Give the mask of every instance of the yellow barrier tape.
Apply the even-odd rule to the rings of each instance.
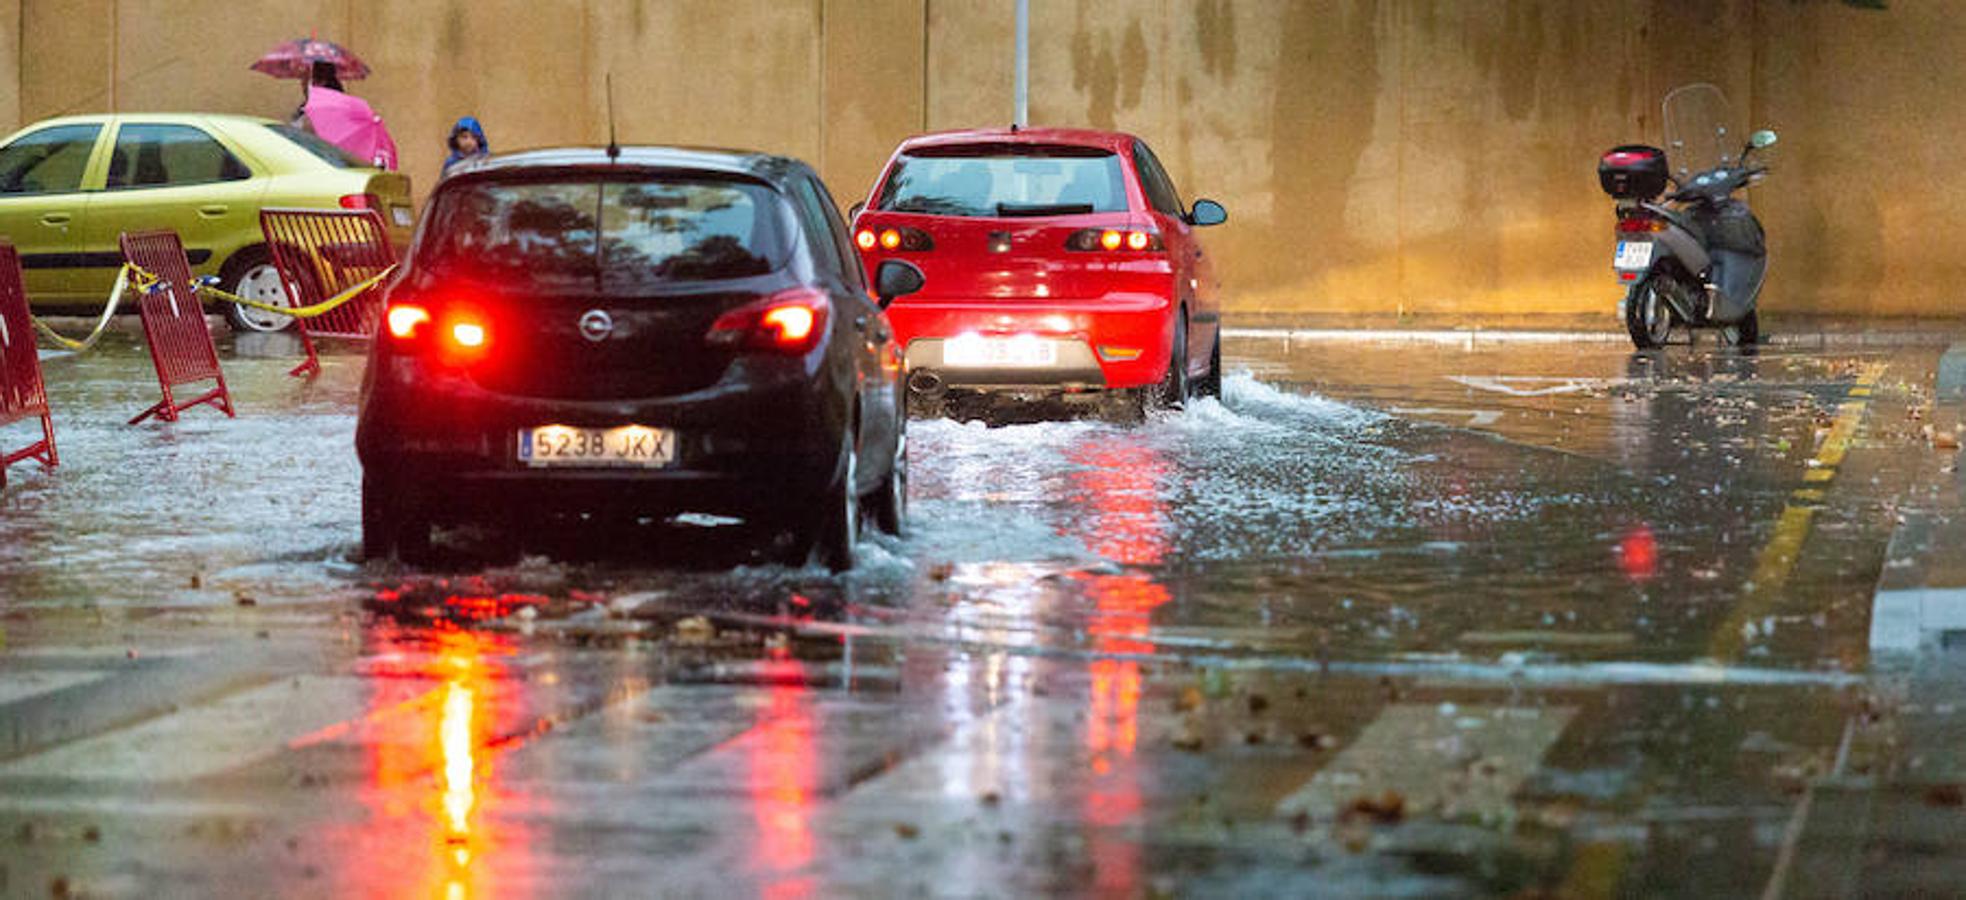
[[[203,297],[298,318],[314,318],[325,314],[353,300],[374,287],[394,272],[395,266],[391,265],[375,275],[358,283],[319,303],[303,307],[291,307],[243,298],[209,285],[198,285],[193,292]],[[138,276],[155,280],[155,276],[132,264],[130,267]]]
[[[58,333],[38,317],[34,317],[32,321],[37,330],[59,348],[74,352],[84,352],[91,348],[106,331],[121,302],[123,294],[133,284],[140,291],[147,291],[156,281],[155,277],[126,263],[119,271],[103,311],[96,326],[88,336],[79,340],[68,338]]]

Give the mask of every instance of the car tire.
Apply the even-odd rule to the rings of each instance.
[[[265,245],[255,245],[241,250],[228,259],[220,274],[220,288],[234,295],[270,303],[288,303],[284,285]],[[250,308],[227,302],[223,311],[227,323],[237,333],[274,333],[292,328],[295,321],[292,317]]]
[[[430,547],[430,525],[404,493],[382,479],[365,471],[362,480],[362,526],[363,556],[365,561],[383,561],[395,559],[411,562],[421,562],[428,558]]]
[[[854,425],[849,425],[840,451],[844,460],[838,483],[822,493],[822,500],[817,518],[812,527],[812,546],[808,561],[817,563],[836,573],[850,570],[855,562],[861,511],[855,486],[858,464]]]
[[[1176,319],[1176,326],[1167,369],[1158,385],[1144,389],[1141,393],[1143,412],[1158,410],[1180,410],[1192,391],[1186,364],[1187,350],[1187,317],[1183,315]]]
[[[1222,376],[1219,328],[1211,350],[1208,373],[1194,385],[1194,397],[1220,399],[1222,388]]]
[[[897,537],[905,537],[908,497],[908,459],[904,420],[902,424],[902,433],[898,439],[898,450],[891,463],[888,473],[875,493],[870,497],[873,519],[877,527],[884,533]]]

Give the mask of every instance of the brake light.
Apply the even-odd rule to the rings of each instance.
[[[1666,231],[1670,225],[1664,220],[1654,216],[1631,216],[1618,220],[1616,229],[1618,233],[1624,234],[1647,233],[1661,233]]]
[[[454,343],[463,348],[472,349],[480,348],[485,344],[487,336],[484,327],[476,322],[460,321],[452,323],[451,336]]]
[[[339,205],[344,209],[356,210],[381,209],[381,203],[379,197],[371,193],[343,195],[339,199]]]
[[[864,251],[871,251],[878,247],[885,250],[907,252],[922,252],[933,250],[935,245],[931,236],[922,230],[903,226],[898,226],[878,230],[867,228],[860,229],[855,236],[856,244]]]
[[[826,295],[816,290],[801,288],[777,293],[763,300],[726,312],[715,321],[704,339],[709,346],[725,349],[801,354],[813,349],[823,332],[831,306]]]
[[[1066,249],[1081,252],[1150,252],[1164,250],[1164,244],[1160,235],[1156,232],[1143,230],[1103,229],[1085,229],[1073,233],[1066,242]]]
[[[403,304],[389,306],[386,315],[386,324],[391,335],[398,339],[408,339],[414,337],[421,326],[430,322],[431,317],[427,309],[418,305]]]

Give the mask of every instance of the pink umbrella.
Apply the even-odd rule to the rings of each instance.
[[[305,115],[317,135],[341,148],[360,160],[393,171],[397,165],[397,149],[380,116],[375,113],[368,103],[360,98],[316,85],[310,88],[304,108]]]

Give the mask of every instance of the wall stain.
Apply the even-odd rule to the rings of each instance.
[[[1195,26],[1199,55],[1203,72],[1222,80],[1231,80],[1235,73],[1237,49],[1234,1],[1230,0],[1198,0],[1194,7]]]
[[[1364,254],[1357,240],[1349,237],[1341,216],[1347,198],[1358,188],[1358,166],[1372,138],[1382,85],[1378,23],[1381,0],[1329,0],[1323,3],[1293,2],[1278,27],[1281,39],[1270,109],[1271,146],[1268,188],[1274,199],[1272,224],[1260,241],[1270,249],[1261,255],[1268,277],[1252,281],[1300,280],[1314,271],[1302,263],[1307,228],[1315,241],[1319,265],[1359,262]]]

